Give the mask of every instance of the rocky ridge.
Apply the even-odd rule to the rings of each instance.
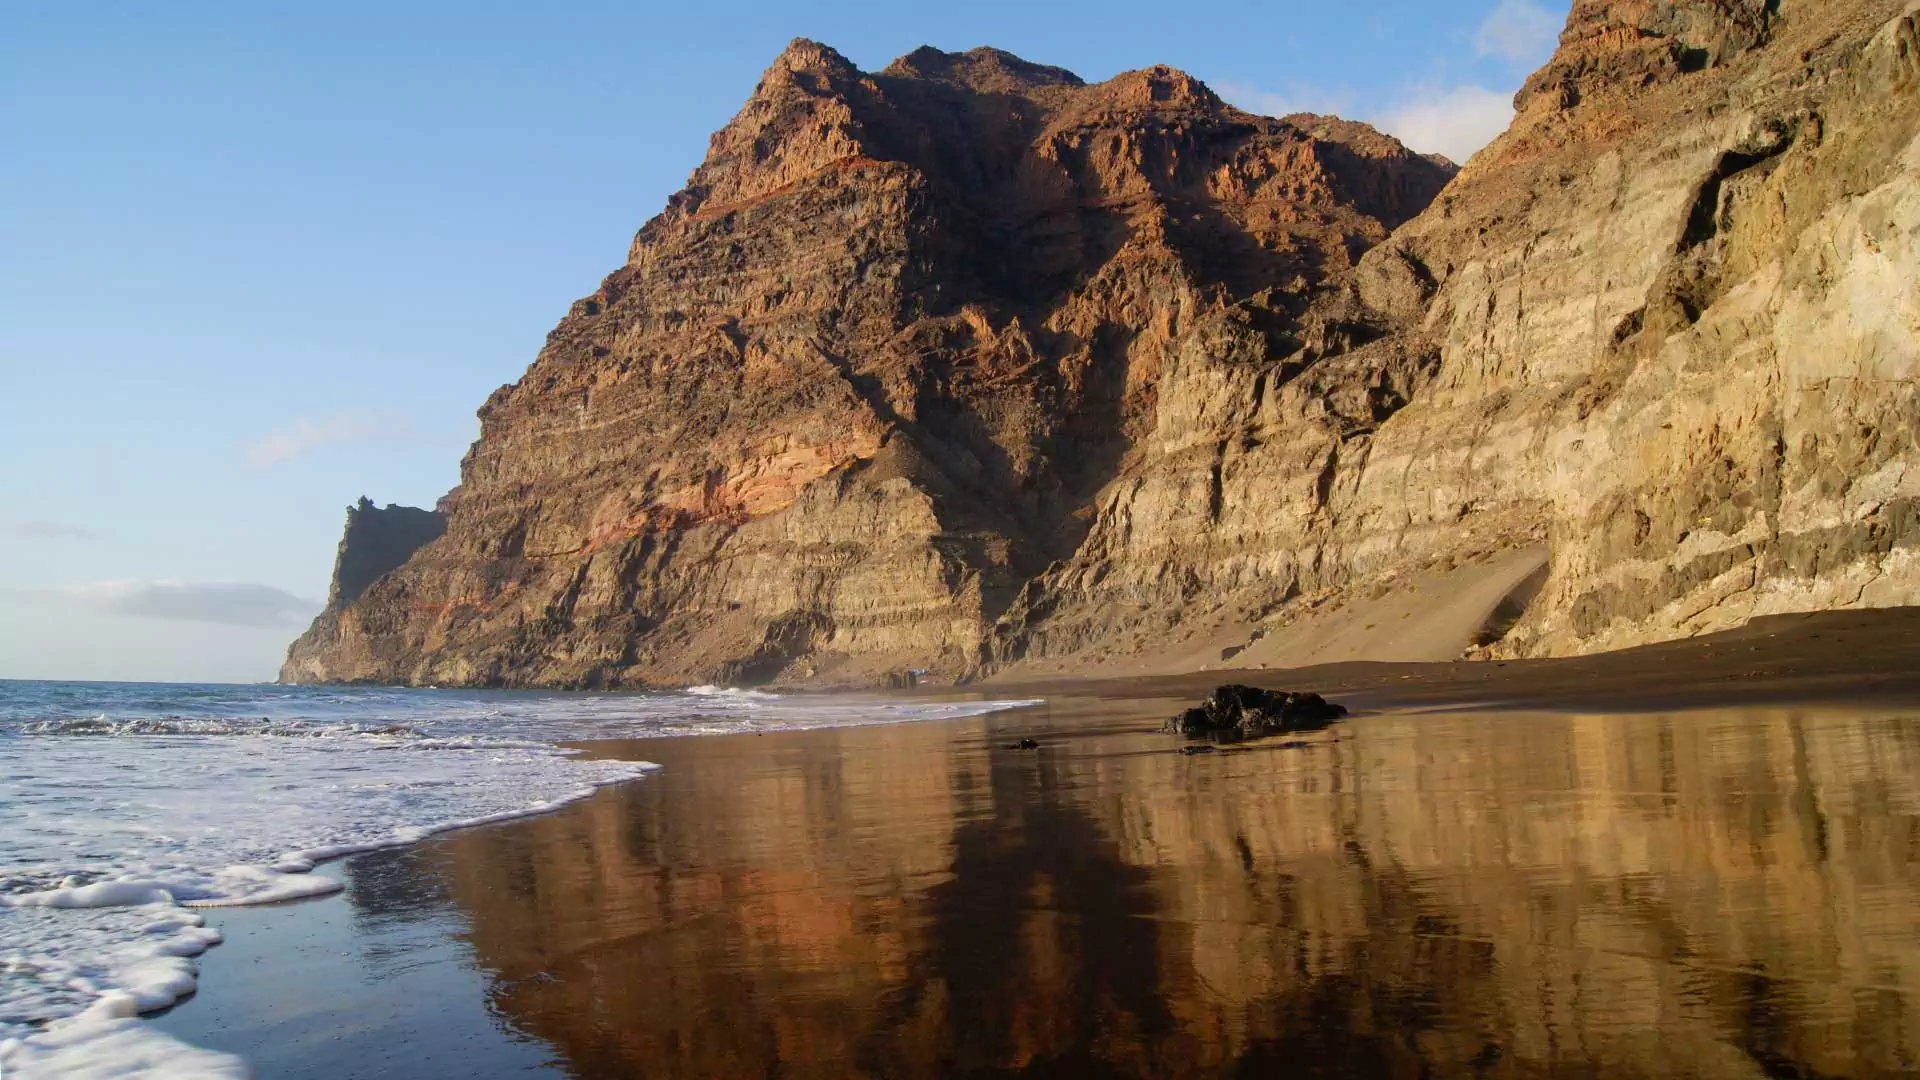
[[[1538,547],[1545,564],[1481,649],[1504,656],[1577,653],[1717,629],[1766,612],[1920,602],[1914,555],[1920,190],[1920,62],[1911,0],[1824,5],[1723,0],[1580,0],[1555,58],[1520,91],[1514,127],[1459,174],[1365,127],[1323,117],[1249,117],[1182,73],[1157,67],[1096,84],[995,51],[917,51],[872,74],[804,40],[781,55],[681,193],[637,235],[628,262],[562,320],[526,377],[489,398],[441,537],[327,612],[290,652],[286,680],[582,685],[688,682],[869,682],[911,668],[937,679],[1202,656],[1284,664],[1273,631],[1402,581]]]

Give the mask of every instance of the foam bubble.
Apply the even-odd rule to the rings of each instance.
[[[61,911],[51,906],[17,907],[4,913],[8,946],[0,952],[0,1075],[11,1077],[167,1077],[248,1075],[242,1060],[201,1050],[159,1034],[133,1017],[172,1005],[196,988],[194,957],[221,940],[218,931],[206,927],[201,916],[163,901],[132,905]],[[31,951],[19,948],[23,936],[36,943]],[[57,1015],[51,1022],[43,1019],[50,1010]]]

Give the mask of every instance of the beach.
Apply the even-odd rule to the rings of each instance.
[[[1546,664],[1322,669],[1294,674],[1356,707],[1329,731],[1186,754],[1156,727],[1207,678],[1051,685],[1045,705],[983,716],[861,727],[588,744],[594,755],[659,762],[660,770],[547,815],[455,833],[334,864],[345,898],[220,915],[227,942],[204,957],[201,995],[156,1022],[189,1043],[247,1055],[261,1076],[1166,1076],[1905,1075],[1920,1063],[1920,709],[1899,653],[1912,619],[1830,615],[1652,651]]]
[[[21,122],[0,180],[24,212],[0,345],[10,358],[0,541],[0,1080],[1206,1078],[1920,1078],[1920,0],[1530,0],[1169,10],[1154,5],[766,5],[729,8],[283,5],[115,12],[42,4],[0,41]]]

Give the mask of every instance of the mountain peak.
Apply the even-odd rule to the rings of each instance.
[[[983,46],[955,53],[924,45],[892,62],[880,75],[944,82],[983,93],[1024,91],[1047,87],[1080,87],[1085,85],[1081,78],[1066,69],[1029,62],[1005,50]]]
[[[831,46],[803,37],[793,38],[770,67],[790,71],[815,69],[841,71],[857,71],[854,65]]]

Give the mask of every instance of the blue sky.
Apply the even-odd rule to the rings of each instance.
[[[1567,0],[1348,3],[1218,2],[1193,12],[1138,2],[801,5],[747,1],[730,5],[575,4],[11,5],[0,41],[0,678],[266,680],[325,591],[345,506],[359,496],[426,506],[452,485],[485,395],[519,376],[567,305],[620,263],[633,233],[677,189],[774,56],[796,35],[825,41],[870,70],[924,43],[955,51],[986,43],[1096,79],[1158,62],[1179,66],[1254,111],[1324,110],[1377,123],[1422,148],[1463,157],[1506,123],[1511,92],[1550,52]]]

